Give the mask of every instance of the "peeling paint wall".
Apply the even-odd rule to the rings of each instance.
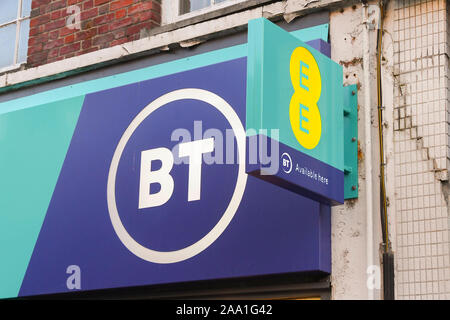
[[[330,15],[330,36],[332,59],[342,65],[344,72],[344,85],[356,84],[358,88],[358,144],[359,198],[345,201],[344,205],[332,208],[332,299],[365,299],[369,297],[367,283],[368,277],[366,272],[368,268],[366,254],[367,241],[366,236],[366,206],[367,200],[365,194],[367,172],[364,165],[366,152],[365,147],[364,108],[371,108],[372,116],[372,126],[371,130],[372,142],[372,160],[373,174],[377,174],[379,165],[377,148],[378,144],[376,109],[371,106],[364,106],[364,93],[368,88],[371,92],[371,101],[376,101],[375,55],[376,35],[375,29],[371,31],[369,36],[371,57],[370,61],[371,69],[371,83],[369,88],[365,87],[363,81],[363,22],[362,5],[354,5],[333,11]],[[372,200],[374,207],[373,227],[374,239],[381,239],[379,223],[379,196],[378,181],[373,178],[373,192],[374,196]],[[373,257],[375,268],[379,267],[378,254],[378,242],[374,240]],[[375,300],[380,298],[380,291],[378,286],[373,291]]]

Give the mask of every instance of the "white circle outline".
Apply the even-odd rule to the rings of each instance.
[[[241,201],[246,187],[247,175],[245,172],[245,152],[246,134],[241,121],[236,113],[230,105],[221,97],[211,92],[201,89],[187,88],[173,91],[163,95],[153,101],[142,110],[133,120],[123,134],[117,146],[112,158],[108,176],[107,187],[107,201],[110,218],[114,229],[120,240],[125,246],[129,250],[134,254],[142,259],[147,261],[161,264],[176,263],[190,258],[200,253],[212,244],[223,232],[229,224],[234,216]],[[214,107],[223,114],[231,126],[236,138],[238,149],[238,161],[239,165],[237,181],[234,192],[229,204],[222,217],[209,233],[195,243],[182,249],[166,252],[153,250],[145,247],[140,244],[131,237],[121,222],[116,205],[115,190],[116,176],[121,156],[128,141],[137,128],[150,114],[166,104],[179,100],[186,100],[186,99],[203,101]]]
[[[282,159],[285,154],[289,159],[290,161],[290,168],[287,172],[283,167],[282,165],[282,167],[283,171],[288,174],[292,171],[293,166],[292,159],[288,153],[284,152],[281,156]]]

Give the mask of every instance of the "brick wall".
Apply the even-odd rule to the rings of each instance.
[[[33,67],[83,54],[139,39],[145,31],[160,25],[161,17],[161,0],[33,0],[30,24],[30,34],[28,46],[28,54],[27,67]],[[80,22],[77,26],[76,22]]]

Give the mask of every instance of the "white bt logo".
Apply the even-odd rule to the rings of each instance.
[[[142,259],[150,262],[164,264],[180,262],[198,254],[214,243],[227,227],[236,213],[243,196],[247,180],[245,169],[246,134],[241,121],[232,107],[221,97],[211,92],[201,89],[188,88],[172,91],[158,98],[145,107],[133,120],[123,134],[115,150],[110,167],[107,186],[107,201],[110,218],[114,229],[121,242],[134,254]],[[116,176],[122,154],[130,138],[143,121],[155,111],[166,106],[170,106],[170,103],[178,100],[196,100],[205,102],[207,106],[214,108],[222,114],[230,125],[236,139],[238,152],[238,169],[236,185],[229,203],[217,224],[202,238],[187,247],[173,251],[159,251],[148,248],[137,242],[128,232],[122,223],[116,204]],[[164,146],[140,151],[141,161],[139,176],[139,209],[158,207],[167,203],[173,194],[176,182],[171,174],[175,160],[173,152]],[[202,163],[203,155],[214,152],[214,138],[205,138],[178,144],[178,151],[173,150],[179,158],[189,158],[187,202],[201,200]],[[151,184],[160,184],[160,191],[150,193]],[[153,161],[161,161],[161,167],[156,170],[152,169]]]

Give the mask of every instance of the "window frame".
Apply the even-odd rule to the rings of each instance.
[[[2,73],[20,68],[24,64],[26,63],[26,60],[22,62],[18,62],[19,56],[20,32],[21,31],[22,23],[27,20],[29,20],[31,15],[31,10],[29,15],[22,17],[23,0],[17,0],[18,5],[16,19],[2,23],[0,23],[0,29],[4,27],[8,26],[12,24],[16,24],[16,33],[15,38],[14,51],[13,64],[8,66],[2,67],[0,69],[0,73]],[[28,42],[27,45],[28,48]]]
[[[177,0],[178,4],[178,16],[180,16],[197,11],[209,8],[215,6],[224,2],[230,1],[228,0],[208,0],[212,3],[211,4],[203,8],[195,10],[182,13],[181,12],[182,7],[181,2],[183,2],[183,0]],[[215,2],[220,1],[217,3]]]
[[[216,0],[211,0],[213,3],[207,7],[181,14],[181,0],[162,0],[162,25],[166,25],[174,23],[204,14],[234,5],[246,2],[250,0],[227,0],[219,3],[215,3]]]

